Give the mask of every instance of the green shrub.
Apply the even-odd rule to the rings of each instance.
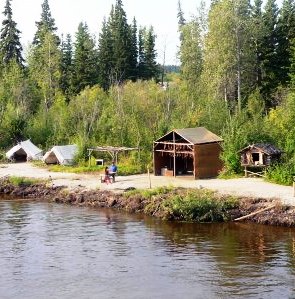
[[[186,196],[177,195],[168,200],[165,200],[165,207],[173,217],[173,218],[186,221],[209,222],[215,222],[224,221],[228,220],[228,215],[227,210],[237,207],[238,201],[234,198],[230,197],[226,199],[222,198],[218,198],[213,191],[203,190],[195,190],[187,192]]]
[[[295,176],[295,165],[291,161],[289,162],[275,165],[269,168],[266,173],[266,179],[271,182],[284,185],[292,185],[293,181],[293,177]]]

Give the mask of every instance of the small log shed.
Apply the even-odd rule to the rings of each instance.
[[[222,139],[202,126],[197,128],[174,129],[154,142],[153,150],[154,166],[154,174],[156,175],[175,176],[173,177],[185,175],[191,176],[197,179],[213,177],[217,176],[223,165],[219,157],[222,149],[221,146]]]
[[[261,168],[269,166],[274,163],[279,161],[280,158],[282,154],[282,151],[278,149],[273,145],[271,144],[257,143],[248,146],[239,151],[241,160],[241,165],[245,167],[261,167]]]

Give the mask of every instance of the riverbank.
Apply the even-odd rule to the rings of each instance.
[[[142,213],[162,219],[169,220],[200,222],[212,222],[233,221],[237,218],[251,214],[254,215],[244,220],[262,224],[295,227],[295,208],[291,206],[282,205],[280,201],[274,199],[252,198],[242,198],[222,195],[206,189],[171,188],[166,188],[147,190],[125,190],[125,192],[115,192],[108,190],[81,190],[83,189],[70,190],[61,186],[55,186],[47,182],[40,183],[13,185],[8,178],[0,181],[0,196],[5,199],[31,199],[52,201],[57,203],[88,207],[101,208],[110,208],[125,211],[131,213]],[[254,212],[261,211],[266,208],[268,209],[255,215]]]
[[[112,184],[101,183],[99,174],[79,174],[56,172],[49,171],[49,169],[37,167],[30,163],[11,163],[7,164],[0,164],[0,178],[7,175],[12,176],[31,178],[50,181],[53,186],[60,187],[66,187],[70,192],[77,189],[82,190],[105,190],[120,193],[127,189],[134,188],[138,190],[171,186],[178,188],[203,188],[213,190],[223,195],[235,196],[241,198],[249,197],[252,198],[275,199],[279,199],[283,204],[295,206],[295,198],[293,194],[293,188],[289,186],[284,186],[266,182],[260,178],[249,178],[221,179],[217,178],[211,179],[194,180],[192,177],[182,176],[175,177],[157,176],[145,174],[138,175],[122,176],[119,174],[116,178],[116,183]]]

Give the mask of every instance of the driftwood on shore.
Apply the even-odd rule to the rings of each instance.
[[[274,204],[270,206],[257,211],[251,213],[247,215],[234,219],[234,221],[239,221],[244,220],[256,215],[269,210],[273,209],[276,205],[277,204]]]

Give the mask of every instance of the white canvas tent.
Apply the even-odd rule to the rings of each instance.
[[[78,146],[76,145],[66,145],[62,146],[55,146],[43,156],[43,161],[47,164],[55,164],[68,165],[72,165],[74,162],[74,158],[76,154],[78,151]]]
[[[41,160],[42,158],[42,150],[33,144],[30,140],[26,140],[19,143],[12,148],[6,153],[6,157],[10,160],[19,162],[22,161],[37,160]]]

